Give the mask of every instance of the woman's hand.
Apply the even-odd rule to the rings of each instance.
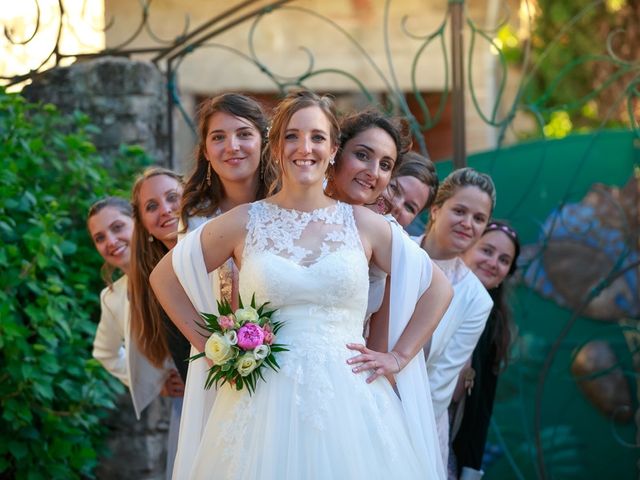
[[[367,384],[372,382],[381,376],[390,376],[399,372],[407,363],[398,352],[393,351],[386,353],[374,351],[361,344],[353,344],[349,343],[346,348],[360,352],[360,354],[347,360],[347,364],[355,366],[352,370],[355,374],[368,370],[372,370],[373,374],[367,378]]]
[[[180,376],[176,370],[171,370],[166,380],[160,393],[160,395],[164,396],[175,397],[182,397],[184,394],[184,390],[185,386]]]

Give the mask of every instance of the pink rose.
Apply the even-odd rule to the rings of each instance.
[[[234,320],[228,316],[222,315],[223,316],[219,316],[217,320],[220,327],[224,330],[232,329],[234,326]]]
[[[267,322],[268,323],[265,323],[263,327],[262,327],[266,335],[267,332],[268,333],[272,332],[272,328],[271,323]]]
[[[254,323],[247,323],[239,329],[237,334],[238,338],[237,345],[244,350],[251,350],[263,344],[265,336],[264,332],[261,327]]]
[[[273,341],[275,340],[275,337],[273,333],[271,332],[266,332],[264,336],[264,343],[268,345],[272,345]]]

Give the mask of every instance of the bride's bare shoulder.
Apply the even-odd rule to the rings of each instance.
[[[368,208],[363,206],[353,206],[354,218],[358,228],[361,232],[365,232],[373,235],[389,231],[389,227],[388,223],[383,216],[372,211]]]

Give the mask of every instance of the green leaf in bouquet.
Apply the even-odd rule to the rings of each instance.
[[[255,291],[252,296],[251,303],[251,307],[255,309],[256,308],[255,299]]]
[[[217,304],[219,315],[229,315],[233,313],[234,313],[232,309],[230,304],[227,299],[223,298],[221,301],[217,301]]]
[[[272,322],[272,329],[274,334],[277,334],[281,327],[283,326],[284,322]]]
[[[251,374],[246,377],[245,378],[245,382],[249,391],[250,394],[253,394],[255,391],[255,378],[253,372]]]
[[[205,356],[205,353],[203,352],[201,352],[188,358],[189,361],[193,361]]]
[[[264,362],[267,366],[275,371],[276,371],[276,368],[274,363],[273,362],[273,357],[271,354],[266,357],[265,356]]]
[[[243,379],[239,374],[236,380],[236,390],[241,390],[244,384]],[[242,306],[241,308],[243,308]]]
[[[278,352],[289,351],[284,344],[274,344],[270,346],[271,352]]]
[[[279,368],[280,370],[280,365],[279,365],[275,356],[271,355],[271,360],[272,362],[275,366],[276,372]]]

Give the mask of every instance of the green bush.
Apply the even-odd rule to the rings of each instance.
[[[85,227],[85,216],[91,202],[108,194],[128,195],[132,175],[148,162],[141,150],[136,148],[122,149],[122,159],[116,159],[117,172],[107,172],[89,137],[98,132],[81,113],[63,117],[52,105],[32,105],[18,95],[8,94],[0,90],[0,318],[0,478],[35,479],[92,477],[98,455],[102,452],[105,431],[100,421],[114,405],[114,398],[124,390],[91,356],[91,346],[99,313],[99,292],[102,287],[98,272],[101,260],[93,248]]]

